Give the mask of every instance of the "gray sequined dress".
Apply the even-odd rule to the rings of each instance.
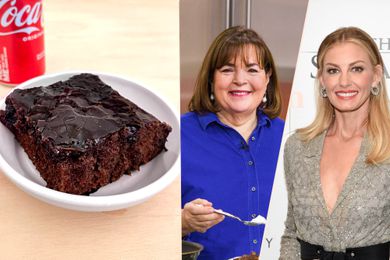
[[[286,142],[284,150],[284,167],[289,199],[287,218],[285,224],[285,231],[281,241],[281,252],[280,259],[300,259],[300,246],[297,238],[316,245],[321,245],[328,251],[345,252],[345,248],[360,247],[383,243],[390,241],[390,164],[369,165],[365,163],[368,142],[367,137],[363,140],[358,157],[353,166],[345,182],[331,214],[328,213],[321,187],[320,178],[320,160],[325,136],[326,131],[306,144],[299,140],[297,134],[290,136]]]

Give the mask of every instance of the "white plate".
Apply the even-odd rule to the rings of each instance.
[[[13,135],[4,125],[0,123],[0,166],[6,176],[19,187],[29,194],[45,202],[64,208],[83,211],[110,211],[132,206],[140,203],[148,199],[170,184],[178,175],[180,169],[178,164],[180,141],[178,114],[174,112],[166,102],[146,88],[129,80],[109,74],[94,72],[90,72],[100,77],[102,81],[109,85],[125,97],[129,99],[148,112],[152,114],[160,120],[166,122],[172,127],[172,131],[169,135],[166,145],[168,151],[160,153],[156,158],[141,167],[140,172],[134,171],[131,176],[125,175],[118,180],[101,188],[89,196],[69,194],[46,188],[46,183],[41,177],[39,173]],[[74,71],[38,77],[21,84],[17,88],[24,89],[39,86],[46,86],[61,80],[66,80],[73,75],[82,73],[86,71]],[[5,98],[0,101],[0,109],[5,110]]]

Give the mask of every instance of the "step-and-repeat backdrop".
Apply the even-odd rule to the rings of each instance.
[[[390,1],[384,0],[309,0],[294,78],[289,107],[283,139],[269,210],[267,218],[268,222],[266,226],[261,250],[260,259],[278,259],[280,247],[280,239],[284,229],[284,223],[287,211],[287,195],[285,184],[283,166],[283,145],[287,138],[295,129],[303,127],[307,125],[313,120],[316,107],[314,94],[314,78],[316,74],[316,56],[318,48],[321,42],[328,34],[341,27],[350,26],[355,26],[361,28],[371,35],[380,50],[385,63],[385,75],[388,87],[390,83],[390,18],[389,20]]]

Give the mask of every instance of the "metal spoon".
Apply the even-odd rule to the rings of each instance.
[[[255,226],[259,225],[264,224],[266,223],[266,219],[260,215],[259,215],[255,218],[250,221],[247,221],[243,220],[236,216],[229,213],[222,211],[224,210],[218,209],[214,209],[214,212],[220,214],[237,220],[241,222],[246,225],[251,226]]]

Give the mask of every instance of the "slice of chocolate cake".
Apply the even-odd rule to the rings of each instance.
[[[98,76],[90,74],[76,75],[65,81],[61,81],[45,87],[40,87],[22,90],[16,88],[6,99],[6,111],[0,111],[0,121],[13,132],[16,138],[40,173],[49,188],[73,194],[88,194],[95,191],[101,187],[118,179],[124,174],[139,169],[140,165],[144,164],[151,160],[163,150],[171,127],[167,124],[160,121],[124,97],[100,80]]]
[[[233,259],[235,260],[258,260],[259,258],[259,257],[256,253],[252,251],[251,254],[247,255],[244,255],[240,257],[236,258]]]

